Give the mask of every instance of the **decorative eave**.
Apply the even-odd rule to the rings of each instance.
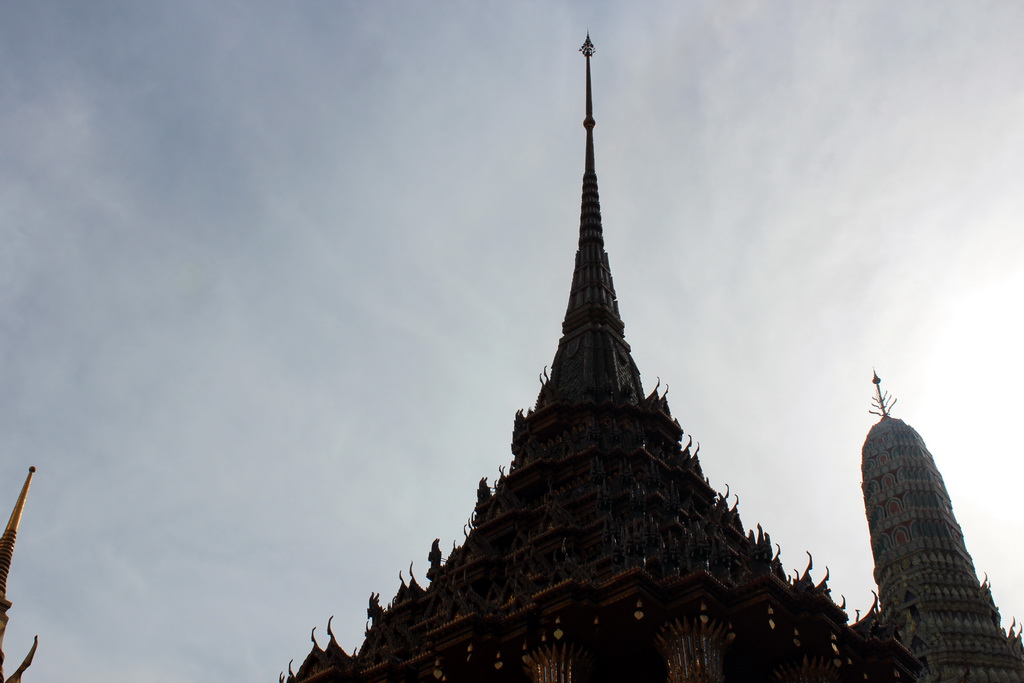
[[[791,586],[770,574],[740,586],[729,587],[705,570],[659,582],[640,568],[625,570],[601,584],[566,580],[535,595],[529,605],[503,619],[466,615],[429,632],[430,650],[404,663],[387,662],[362,671],[359,678],[365,681],[387,680],[387,674],[407,670],[425,673],[439,661],[448,680],[479,680],[481,673],[499,661],[518,667],[517,659],[527,648],[564,639],[579,644],[596,644],[601,629],[613,630],[616,634],[632,633],[631,639],[644,642],[665,623],[684,616],[711,619],[727,624],[737,635],[733,648],[745,648],[759,657],[770,652],[773,660],[798,660],[802,652],[831,656],[839,661],[842,681],[881,680],[902,677],[912,678],[919,665],[908,650],[894,641],[885,642],[852,632],[846,625],[847,615],[822,594],[794,594]]]

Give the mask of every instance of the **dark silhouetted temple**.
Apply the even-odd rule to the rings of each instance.
[[[289,667],[288,682],[313,683],[420,681],[539,683],[664,683],[774,680],[792,682],[912,681],[919,662],[872,616],[863,628],[851,628],[845,611],[831,599],[827,581],[813,582],[809,569],[788,576],[766,531],[745,529],[735,503],[712,488],[659,387],[645,394],[624,330],[604,244],[595,162],[590,63],[594,50],[589,37],[581,50],[586,58],[586,147],[579,240],[569,300],[555,357],[533,409],[514,417],[511,466],[492,486],[481,480],[472,525],[463,544],[444,558],[437,541],[430,551],[426,586],[411,578],[388,603],[371,594],[365,643],[353,654],[345,653],[331,634],[325,649],[316,644],[296,672]]]

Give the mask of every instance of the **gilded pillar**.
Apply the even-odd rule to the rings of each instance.
[[[703,616],[699,619],[692,620],[676,620],[665,625],[660,634],[655,637],[655,644],[664,658],[668,672],[667,683],[724,683],[723,664],[725,651],[731,639],[725,626]]]
[[[584,648],[558,643],[551,646],[544,646],[534,650],[524,658],[526,669],[532,683],[585,683],[589,681],[593,666],[592,657]]]

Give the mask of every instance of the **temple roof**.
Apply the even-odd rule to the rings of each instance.
[[[594,160],[590,59],[595,51],[589,37],[581,50],[587,59],[586,152],[579,242],[570,297],[552,370],[532,411],[516,414],[511,445],[514,460],[493,485],[482,478],[463,542],[444,556],[436,539],[428,554],[427,586],[403,577],[392,601],[383,604],[376,593],[369,596],[367,635],[358,653],[346,654],[331,637],[326,649],[317,644],[289,682],[341,683],[395,680],[489,681],[515,683],[524,679],[523,665],[554,646],[593,653],[602,670],[595,680],[664,681],[664,667],[655,643],[696,623],[707,625],[730,643],[725,668],[729,680],[769,680],[778,666],[798,666],[810,656],[845,683],[912,675],[914,660],[897,644],[854,632],[846,626],[847,614],[831,598],[826,578],[812,581],[810,567],[789,577],[779,559],[779,549],[759,526],[747,531],[730,494],[717,492],[703,474],[691,436],[686,445],[660,386],[644,397],[638,371],[626,343],[604,245]]]

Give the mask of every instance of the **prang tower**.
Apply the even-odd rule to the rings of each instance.
[[[711,487],[659,387],[645,395],[624,331],[605,248],[595,166],[590,60],[595,50],[588,36],[581,50],[586,58],[586,145],[579,238],[569,300],[554,361],[533,409],[514,418],[511,465],[492,486],[482,479],[465,541],[444,557],[437,540],[429,552],[425,587],[410,575],[387,604],[370,595],[365,640],[356,653],[345,653],[330,632],[325,648],[316,643],[296,673],[289,666],[288,681],[314,683],[405,683],[443,681],[467,683],[709,683],[760,681],[815,683],[910,682],[918,665],[907,650],[878,631],[850,629],[845,611],[831,600],[826,578],[813,582],[810,569],[787,576],[767,532],[745,530],[734,502]]]
[[[889,414],[893,402],[880,388],[880,380],[875,373],[876,394],[874,401],[880,420],[870,429],[862,451],[863,493],[883,617],[895,625],[904,641],[925,666],[920,681],[931,683],[1024,683],[1024,660],[1020,632],[1005,634],[987,580],[980,584],[942,477],[920,435],[910,426]]]

